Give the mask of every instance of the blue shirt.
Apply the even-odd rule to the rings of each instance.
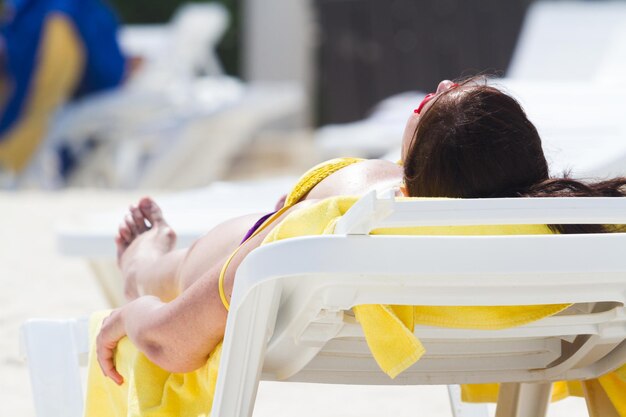
[[[0,26],[0,32],[4,45],[2,62],[5,68],[0,69],[11,85],[10,95],[7,100],[4,109],[0,109],[0,143],[3,136],[20,117],[23,112],[32,78],[36,72],[37,54],[46,17],[53,13],[62,14],[72,22],[83,46],[85,66],[74,95],[76,97],[118,86],[123,80],[126,62],[117,41],[118,20],[110,8],[100,0],[5,0],[5,16]]]

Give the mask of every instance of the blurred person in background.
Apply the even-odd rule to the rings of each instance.
[[[46,136],[56,110],[66,102],[94,93],[119,86],[126,76],[128,64],[120,49],[117,39],[118,19],[104,0],[0,0],[0,172],[17,175],[23,172]]]

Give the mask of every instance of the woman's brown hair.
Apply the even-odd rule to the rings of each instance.
[[[515,99],[495,88],[471,79],[439,95],[420,120],[404,161],[404,180],[409,195],[425,197],[477,198],[516,197],[585,196],[625,196],[626,177],[592,183],[584,183],[567,177],[549,178],[548,168],[537,129],[528,119],[523,109]],[[550,225],[552,230],[562,233],[590,233],[605,231],[602,225]]]

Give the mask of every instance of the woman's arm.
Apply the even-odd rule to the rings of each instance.
[[[227,223],[203,238],[200,243],[187,253],[179,270],[179,282],[183,290],[179,297],[167,303],[154,297],[141,297],[114,312],[104,322],[97,341],[98,360],[105,374],[120,384],[123,379],[114,368],[114,351],[120,338],[128,335],[132,342],[156,364],[171,372],[182,372],[194,370],[203,365],[224,334],[227,313],[219,297],[218,284],[220,270],[230,251],[223,250],[230,245],[235,245],[234,237],[240,238],[243,234],[239,228],[235,234],[233,225]],[[401,179],[401,169],[394,164],[384,161],[366,161],[343,168],[322,181],[309,193],[306,200],[294,206],[265,230],[244,244],[232,261],[227,271],[224,284],[226,295],[230,297],[235,272],[238,266],[249,252],[259,246],[269,231],[290,211],[312,203],[314,199],[343,194],[360,194],[383,184],[394,183]],[[220,254],[210,262],[206,261],[214,256],[207,256],[216,250]]]
[[[97,339],[97,353],[99,363],[104,373],[120,385],[124,380],[114,367],[114,353],[119,340],[127,335],[131,340],[151,361],[170,372],[187,372],[197,369],[205,363],[209,355],[223,338],[226,323],[227,313],[219,296],[218,284],[220,271],[226,258],[213,266],[174,300],[166,303],[154,296],[143,296],[116,310],[105,320]],[[267,234],[290,212],[313,202],[309,200],[298,204],[283,214],[271,225],[245,243],[232,260],[225,276],[224,288],[228,299],[232,291],[235,273],[239,265],[248,253],[260,245]]]
[[[120,385],[123,381],[114,365],[114,353],[119,340],[126,336],[153,362],[165,370],[172,372],[187,372],[198,368],[205,363],[209,355],[223,337],[227,313],[221,302],[217,289],[217,279],[219,272],[215,268],[198,280],[178,298],[166,304],[155,296],[143,296],[116,310],[104,322],[96,342],[98,359],[103,372]]]

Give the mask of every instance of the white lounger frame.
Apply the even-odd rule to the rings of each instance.
[[[80,367],[87,364],[87,356],[89,351],[88,322],[87,318],[64,320],[38,319],[29,320],[21,326],[20,343],[20,349],[23,356],[27,359],[36,413],[36,417],[79,417],[83,415],[84,394],[82,388]]]
[[[626,224],[626,198],[579,198],[404,201],[372,194],[363,197],[337,224],[339,234],[291,239],[264,246],[252,252],[239,268],[228,320],[212,417],[251,417],[259,379],[360,384],[451,384],[493,382],[505,383],[497,416],[541,416],[545,411],[552,381],[566,379],[587,379],[609,372],[626,361],[626,315],[623,307],[626,297],[626,264],[622,263],[626,234],[507,236],[368,236],[371,229],[404,225],[483,224],[609,223]],[[360,328],[350,311],[355,304],[454,305],[520,305],[580,302],[576,309],[523,326],[496,331],[417,327],[415,332],[427,349],[427,355],[393,381],[380,371],[370,356]],[[49,389],[59,378],[57,370],[41,373],[41,363],[32,352],[50,349],[51,344],[35,337],[37,322],[28,323],[22,328],[39,416],[59,416],[44,412],[53,406],[42,401],[75,401],[76,394],[68,395]],[[462,410],[453,405],[455,415],[484,415],[484,408]],[[57,350],[76,359],[76,352],[66,345]]]
[[[336,235],[296,238],[264,246],[251,253],[239,267],[227,327],[212,417],[250,417],[259,379],[354,384],[451,384],[488,382],[539,383],[506,390],[516,402],[505,401],[497,415],[538,417],[546,410],[551,380],[592,378],[611,371],[626,361],[626,317],[623,305],[626,300],[626,266],[623,261],[626,234],[507,236],[368,236],[372,229],[405,225],[623,223],[626,219],[626,199],[608,198],[585,199],[581,198],[418,201],[400,202],[370,194],[361,199],[337,224]],[[522,305],[564,303],[588,303],[589,313],[572,313],[547,318],[525,326],[497,331],[419,327],[414,331],[426,346],[427,355],[393,381],[380,371],[368,353],[361,330],[349,311],[354,305],[371,303],[410,305]]]

